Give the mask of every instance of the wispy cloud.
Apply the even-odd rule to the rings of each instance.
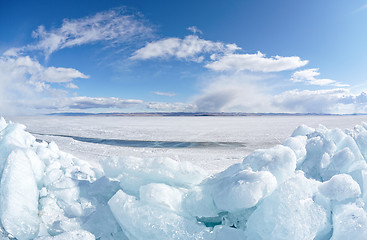
[[[141,105],[144,107],[144,101],[135,99],[124,99],[112,97],[91,97],[82,96],[78,97],[47,97],[36,99],[29,100],[23,99],[15,100],[11,101],[12,106],[17,110],[16,114],[32,114],[48,112],[53,111],[57,112],[68,111],[82,111],[90,109],[98,109],[102,110],[110,108],[117,109],[125,109],[130,108]]]
[[[4,113],[9,113],[13,114],[21,111],[23,114],[42,109],[68,109],[109,108],[111,107],[122,108],[138,104],[142,104],[142,100],[125,100],[117,98],[104,98],[70,97],[69,89],[76,89],[79,87],[72,81],[75,79],[87,79],[89,76],[73,68],[56,67],[52,66],[47,67],[42,65],[36,58],[31,57],[37,51],[42,51],[46,59],[54,52],[65,48],[69,48],[86,44],[102,43],[109,46],[121,46],[125,47],[129,44],[135,45],[137,40],[142,40],[151,37],[153,32],[152,27],[138,14],[131,14],[123,8],[116,8],[111,10],[98,13],[94,15],[77,19],[64,19],[60,27],[47,30],[44,26],[40,26],[33,32],[34,42],[22,47],[8,49],[0,58],[0,111]]]
[[[310,85],[327,86],[327,85],[339,87],[345,87],[350,86],[346,84],[342,84],[334,80],[328,79],[321,79],[317,78],[320,74],[318,68],[311,68],[313,69],[308,69],[297,71],[293,73],[290,79],[293,82],[301,82]]]
[[[143,102],[142,100],[132,99],[124,99],[113,97],[106,98],[104,97],[88,97],[82,96],[84,97],[74,97],[65,99],[61,102],[63,106],[59,106],[59,108],[81,109],[98,108],[121,108],[123,109],[142,104]]]
[[[198,34],[196,33],[203,34],[203,32],[195,26],[191,26],[186,29],[190,31],[194,34]]]
[[[224,73],[211,79],[203,87],[200,93],[193,98],[192,103],[196,106],[196,111],[213,112],[265,112],[280,113],[284,112],[303,113],[344,113],[367,112],[367,93],[362,91],[356,94],[351,92],[345,88],[338,88],[318,90],[303,90],[295,89],[283,91],[277,94],[273,94],[272,85],[267,85],[272,76],[265,74],[251,73],[241,72]]]
[[[117,44],[131,42],[135,40],[149,37],[152,33],[152,28],[146,24],[146,22],[135,15],[129,14],[127,12],[124,8],[119,8],[111,10],[97,13],[95,15],[73,20],[65,19],[64,20],[60,28],[48,30],[42,25],[38,27],[39,28],[32,33],[33,37],[38,40],[35,44],[31,44],[21,48],[14,48],[7,51],[6,55],[15,55],[19,52],[27,50],[42,50],[47,58],[54,52],[61,49],[71,47],[94,43],[101,41],[108,42],[111,44]]]
[[[266,57],[262,52],[258,52],[255,54],[231,54],[225,55],[217,60],[213,62],[206,64],[205,67],[215,71],[241,71],[246,70],[254,72],[278,72],[282,71],[295,69],[304,66],[309,62],[306,60],[301,60],[300,57],[295,56],[289,57],[283,57],[279,56],[271,57]]]
[[[199,94],[192,98],[197,108],[197,111],[212,112],[230,112],[234,111],[251,112],[267,112],[270,108],[270,96],[265,93],[264,87],[261,83],[267,78],[264,76],[258,76],[258,75],[240,72],[228,73],[213,77],[203,88]]]
[[[361,103],[365,95],[353,95],[346,89],[340,87],[349,86],[333,80],[317,78],[320,74],[317,68],[306,69],[294,72],[291,78],[291,82],[298,82],[321,87],[328,86],[339,87],[336,89],[309,91],[295,89],[274,95],[272,89],[266,85],[267,78],[271,76],[267,73],[275,73],[299,68],[308,64],[308,60],[304,60],[297,56],[286,57],[282,56],[276,56],[268,57],[260,52],[252,54],[248,53],[237,53],[241,50],[237,45],[205,40],[195,35],[190,35],[183,38],[167,38],[149,43],[144,47],[136,51],[129,59],[142,60],[159,58],[164,59],[174,58],[178,60],[201,62],[205,60],[205,67],[212,70],[211,79],[206,81],[200,93],[192,98],[190,107],[195,111],[215,111],[268,112],[286,112],[341,113],[357,111],[365,112],[366,110]],[[159,108],[172,109],[177,105],[163,103],[154,103],[149,109]],[[164,95],[158,91],[154,94]],[[187,105],[178,105],[182,108]],[[195,31],[195,27],[190,30]]]
[[[201,62],[204,60],[203,54],[212,53],[219,53],[226,54],[231,53],[240,48],[234,44],[225,44],[221,42],[215,42],[207,40],[202,39],[195,35],[187,35],[184,39],[176,38],[167,38],[152,42],[149,43],[144,47],[134,52],[130,59],[137,60],[144,60],[158,58],[169,59],[167,58],[173,57],[177,59],[182,60]]]
[[[73,83],[68,83],[64,86],[67,88],[72,89],[78,89],[79,87]]]
[[[175,93],[170,92],[166,92],[154,91],[156,92],[152,92],[156,95],[163,96],[172,97],[176,95]]]
[[[367,4],[365,4],[363,5],[352,12],[352,13],[356,13],[364,10],[367,9]]]
[[[99,42],[103,42],[114,46],[131,42],[137,39],[145,39],[151,36],[153,30],[146,22],[137,16],[126,12],[123,8],[119,8],[99,13],[88,17],[72,20],[65,19],[60,27],[48,30],[42,25],[32,34],[36,42],[23,47],[10,49],[0,56],[0,112],[12,113],[19,110],[27,113],[31,111],[76,111],[88,109],[118,109],[137,108],[155,111],[231,111],[254,112],[312,112],[316,113],[339,112],[366,112],[367,93],[353,94],[344,88],[310,91],[295,89],[283,92],[274,96],[272,90],[267,89],[264,83],[265,73],[286,71],[296,69],[304,66],[309,62],[297,56],[284,57],[280,56],[268,57],[261,52],[253,53],[245,53],[235,44],[229,44],[206,40],[196,34],[203,34],[197,27],[193,26],[187,29],[194,33],[183,38],[166,38],[150,42],[132,54],[129,60],[168,59],[174,59],[184,61],[202,62],[204,67],[211,70],[207,75],[215,76],[203,88],[199,95],[192,97],[191,102],[185,103],[155,102],[147,102],[137,99],[127,99],[111,97],[104,97],[70,96],[69,89],[78,89],[73,79],[86,79],[90,77],[74,68],[67,68],[41,65],[38,60],[26,55],[27,51],[42,51],[47,58],[56,51],[66,48]],[[333,80],[318,78],[320,74],[318,68],[311,68],[294,72],[290,79],[293,82],[304,83],[308,85],[342,87],[347,86]],[[175,93],[155,91],[154,94],[162,96],[173,97]]]

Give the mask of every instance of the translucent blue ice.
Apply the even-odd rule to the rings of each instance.
[[[123,239],[207,239],[211,240],[238,239],[317,239],[367,239],[367,162],[367,124],[363,123],[351,130],[329,129],[321,125],[315,129],[302,125],[281,145],[255,151],[244,158],[242,162],[233,165],[223,171],[211,176],[202,169],[190,163],[177,161],[169,158],[142,158],[127,156],[100,159],[101,169],[93,167],[88,163],[60,150],[56,143],[40,141],[25,131],[25,125],[8,123],[0,117],[0,239],[41,239],[45,240],[74,239],[98,239],[102,240]]]

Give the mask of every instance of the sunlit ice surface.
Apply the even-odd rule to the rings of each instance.
[[[267,116],[221,117],[217,116],[211,117],[204,116],[200,117],[121,117],[115,116],[111,117],[99,116],[40,116],[12,117],[8,119],[25,124],[28,131],[38,138],[47,141],[55,141],[61,149],[83,159],[97,163],[99,158],[124,155],[140,157],[169,157],[179,161],[189,161],[203,168],[211,173],[221,171],[233,164],[242,161],[243,157],[257,149],[266,148],[282,143],[289,136],[296,127],[302,124],[312,127],[316,127],[321,124],[329,128],[352,128],[363,121],[367,121],[367,116],[347,116]],[[128,141],[119,145],[118,141]]]
[[[228,159],[219,159],[224,165],[213,164],[210,172],[204,168],[209,159],[194,151],[193,157],[203,168],[191,161],[179,160],[184,152],[174,158],[167,156],[158,156],[162,150],[201,150],[215,154],[223,150],[230,152],[234,149],[247,147],[245,139],[252,139],[230,126],[223,131],[237,133],[226,141],[218,138],[220,131],[210,132],[205,137],[205,132],[216,124],[209,125],[211,118],[203,118],[206,128],[201,137],[185,142],[183,138],[169,139],[167,131],[150,139],[122,139],[115,135],[111,138],[98,135],[98,129],[94,126],[94,133],[89,136],[77,136],[81,132],[86,131],[88,124],[109,118],[84,118],[87,122],[73,120],[66,124],[66,118],[59,118],[48,125],[44,119],[45,129],[61,129],[64,125],[69,126],[69,133],[45,133],[37,132],[37,136],[30,134],[24,125],[5,121],[0,117],[0,200],[0,238],[5,239],[36,239],[40,240],[77,239],[199,239],[215,240],[236,239],[364,239],[367,233],[367,216],[366,212],[367,192],[367,123],[363,122],[350,129],[328,128],[324,125],[344,122],[350,124],[359,117],[334,117],[321,117],[314,128],[303,124],[295,128],[286,139],[282,140],[283,133],[273,136],[278,143],[272,145],[268,142],[258,145],[265,147],[251,152],[241,159],[224,170],[220,168],[230,164]],[[293,117],[252,118],[252,131],[259,130],[261,125],[273,123],[269,129],[273,129],[277,122],[284,130],[291,124],[297,124]],[[86,146],[84,158],[79,158],[60,149],[55,141],[43,141],[43,137],[69,140],[63,143],[65,147],[72,141]],[[115,147],[121,149],[140,149],[135,156],[122,154],[109,156],[105,153],[99,155],[94,153],[96,146]],[[190,122],[191,128],[180,128],[180,138],[195,125],[188,117],[183,125],[190,126],[185,122]],[[223,122],[234,124],[239,118],[224,118]],[[177,118],[174,125],[165,125],[174,130],[181,118]],[[150,121],[150,126],[154,126],[154,132],[158,132],[156,123]],[[280,119],[294,119],[288,124]],[[272,131],[255,136],[268,135]],[[148,150],[142,157],[142,149]],[[40,130],[39,126],[32,131]]]

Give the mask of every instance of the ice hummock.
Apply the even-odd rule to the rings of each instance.
[[[37,141],[21,124],[9,123],[0,117],[0,239],[41,239],[45,240],[70,239],[222,239],[363,239],[367,238],[367,162],[367,124],[363,123],[350,130],[331,129],[321,126],[315,129],[302,125],[281,145],[255,151],[242,161],[217,174],[210,176],[202,169],[188,162],[181,162],[168,158],[141,158],[126,156],[100,159],[100,169],[60,150],[54,142]]]

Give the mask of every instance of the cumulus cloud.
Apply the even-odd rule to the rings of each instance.
[[[66,89],[77,89],[77,85],[73,83],[73,79],[86,79],[90,77],[76,69],[51,66],[47,67],[43,66],[35,59],[24,55],[27,50],[39,50],[44,52],[46,58],[56,51],[66,48],[103,41],[115,45],[149,37],[152,33],[152,29],[141,19],[135,15],[128,14],[123,8],[98,13],[92,16],[73,20],[65,19],[60,27],[48,30],[43,26],[39,26],[37,30],[33,32],[33,37],[37,39],[35,43],[24,47],[8,49],[0,58],[0,112],[12,113],[21,109],[22,113],[49,111],[76,111],[88,109],[104,109],[109,108],[122,109],[139,107],[145,109],[157,111],[195,111],[218,112],[278,112],[327,113],[366,112],[367,96],[365,92],[354,94],[343,88],[327,90],[308,91],[295,89],[275,95],[270,94],[274,91],[266,86],[266,73],[290,70],[305,66],[308,62],[297,56],[286,57],[280,56],[268,57],[261,52],[253,53],[239,53],[241,49],[235,44],[229,44],[202,39],[197,34],[203,34],[197,27],[193,26],[187,29],[194,33],[183,38],[166,38],[148,43],[142,48],[135,51],[131,56],[130,60],[166,59],[171,58],[186,61],[204,62],[204,65],[214,76],[203,88],[199,94],[193,97],[189,103],[145,102],[138,99],[126,99],[110,97],[71,97]],[[319,79],[319,69],[313,68],[294,72],[290,80],[311,85],[342,87],[347,86],[330,79]],[[171,97],[176,94],[157,91],[153,94]]]
[[[329,85],[339,87],[345,87],[350,85],[348,85],[339,83],[334,80],[328,79],[321,79],[317,78],[320,74],[318,68],[310,68],[312,69],[307,69],[294,72],[291,77],[290,80],[294,82],[300,82],[305,83],[309,85],[313,85],[324,86]]]
[[[247,54],[235,53],[236,51],[242,49],[235,44],[227,44],[220,42],[215,42],[203,39],[195,35],[189,35],[184,38],[167,38],[148,43],[142,48],[134,52],[130,58],[134,60],[144,60],[158,58],[167,59],[173,57],[180,60],[202,62],[205,58],[206,53],[211,55],[205,66],[207,68],[216,71],[244,71],[244,70],[256,72],[278,72],[288,70],[292,70],[306,65],[309,61],[303,60],[298,56],[284,57],[280,56],[268,57],[264,54],[260,52],[253,54]],[[201,33],[201,31],[194,26],[187,28],[194,33]]]
[[[297,89],[284,92],[274,97],[273,101],[275,105],[281,106],[285,110],[293,112],[308,113],[345,113],[366,112],[367,110],[366,106],[367,102],[367,94],[363,92],[359,94],[352,94],[349,90],[342,88],[338,88],[334,89],[309,91],[311,90],[299,90]]]
[[[215,42],[202,39],[195,35],[187,35],[184,39],[176,38],[167,38],[152,42],[146,44],[146,46],[134,52],[130,59],[139,60],[144,60],[156,58],[166,58],[174,57],[181,60],[184,60],[200,62],[204,60],[203,54],[208,53],[216,53],[227,54],[233,52],[240,48],[234,44],[225,44],[221,42]]]
[[[156,94],[155,95],[163,96],[172,97],[176,95],[175,93],[168,92],[164,92],[156,91],[152,93]]]
[[[217,60],[209,63],[204,66],[215,71],[241,71],[246,70],[256,72],[278,72],[286,70],[290,70],[298,68],[304,66],[309,62],[306,60],[301,60],[298,56],[286,57],[277,56],[273,57],[266,57],[262,52],[258,52],[255,54],[228,54],[221,57]]]
[[[145,20],[137,14],[130,14],[123,8],[117,8],[108,11],[100,12],[94,15],[77,19],[64,19],[62,24],[59,28],[55,28],[48,30],[43,26],[39,26],[33,33],[35,42],[22,47],[8,49],[0,57],[0,111],[4,113],[14,114],[20,112],[25,113],[29,113],[33,110],[45,109],[64,109],[111,108],[109,107],[123,108],[143,103],[141,100],[125,100],[117,98],[99,98],[77,97],[69,97],[68,89],[76,89],[79,87],[72,81],[75,79],[87,79],[89,76],[73,68],[56,67],[52,66],[48,67],[42,66],[37,59],[27,56],[35,51],[42,51],[47,59],[52,53],[61,49],[87,44],[93,44],[99,42],[107,43],[110,46],[133,43],[135,44],[136,40],[145,39],[151,36],[153,30]]]
[[[245,54],[235,53],[236,51],[241,49],[235,44],[227,44],[220,42],[215,42],[203,39],[195,35],[189,35],[184,38],[167,38],[145,44],[146,46],[134,52],[130,59],[139,60],[144,60],[158,58],[167,59],[173,57],[180,60],[202,62],[205,58],[205,54],[211,54],[205,66],[207,68],[216,71],[244,71],[244,70],[256,72],[278,72],[288,70],[292,70],[306,65],[309,61],[303,60],[298,56],[284,57],[280,56],[266,57],[264,53],[258,52],[254,54]],[[187,29],[194,32],[194,34],[200,31],[194,26]]]
[[[10,56],[0,56],[0,112],[10,112],[15,113],[17,109],[13,108],[13,103],[21,99],[26,102],[44,98],[47,97],[63,97],[67,95],[67,91],[60,89],[62,88],[52,87],[51,83],[71,83],[72,80],[78,78],[87,78],[89,77],[75,69],[69,68],[43,67],[37,60],[27,56],[12,57]],[[69,85],[72,87],[77,85]]]
[[[79,78],[90,78],[88,76],[75,69],[71,68],[53,67],[45,67],[40,64],[37,60],[32,58],[29,56],[22,56],[16,57],[2,56],[0,59],[0,74],[2,82],[19,81],[24,81],[28,83],[36,84],[38,81],[38,84],[46,82],[61,83],[66,82],[70,82],[74,79]]]
[[[73,20],[65,19],[60,28],[53,29],[48,31],[43,25],[39,26],[38,29],[33,32],[33,37],[39,40],[36,44],[32,44],[22,48],[8,50],[6,55],[17,55],[19,51],[26,50],[40,50],[44,52],[46,58],[56,51],[65,48],[101,41],[108,41],[113,44],[125,43],[133,41],[139,38],[146,38],[152,34],[152,28],[146,25],[145,22],[134,15],[128,14],[123,8],[119,8],[97,13],[95,15]]]
[[[124,99],[113,97],[94,97],[78,96],[70,97],[68,92],[61,87],[72,89],[78,88],[72,81],[78,78],[88,78],[88,76],[75,69],[58,67],[43,67],[37,60],[27,56],[0,56],[0,113],[9,115],[16,114],[34,114],[43,113],[51,111],[75,111],[89,109],[104,109],[109,108],[124,109],[144,104],[144,101],[136,99]]]

